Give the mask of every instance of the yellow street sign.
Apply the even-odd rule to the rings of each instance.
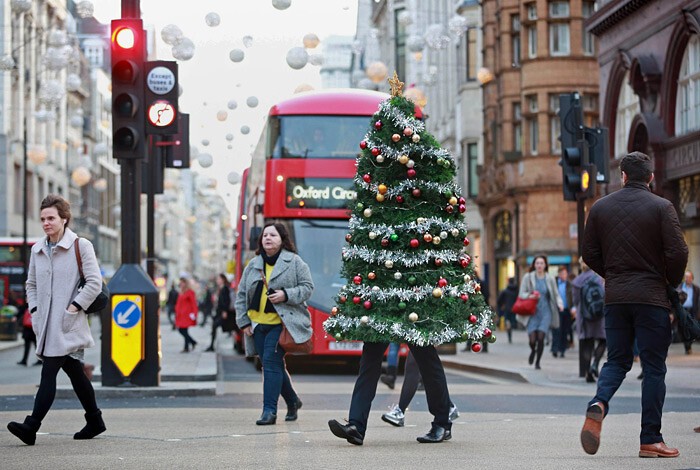
[[[111,335],[112,333],[111,352],[112,360],[124,377],[128,377],[140,361],[144,360],[145,347],[144,342],[145,336],[143,331],[144,327],[143,317],[144,299],[142,295],[122,295],[114,294],[112,298]]]

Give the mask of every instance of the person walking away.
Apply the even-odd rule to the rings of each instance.
[[[687,295],[687,296],[682,306],[691,316],[693,318],[699,318],[698,314],[700,311],[700,287],[694,283],[694,274],[690,271],[686,271],[684,275],[684,280],[679,289]],[[689,355],[692,354],[692,342],[683,336],[682,330],[679,326],[677,329],[680,338],[684,343],[685,353]],[[674,323],[678,324],[678,318],[674,318]]]
[[[93,438],[106,430],[101,411],[97,406],[94,389],[84,371],[84,349],[94,346],[85,308],[91,305],[101,291],[102,279],[92,243],[86,239],[78,237],[68,226],[71,219],[70,204],[60,196],[51,194],[43,199],[40,206],[40,219],[46,238],[32,245],[26,287],[27,303],[37,341],[36,355],[42,360],[41,380],[34,401],[33,412],[21,423],[12,421],[6,426],[10,432],[28,445],[35,445],[36,434],[53,403],[56,391],[56,380],[59,370],[63,369],[70,379],[73,388],[85,412],[86,425],[72,437],[79,440]],[[75,248],[75,242],[79,243],[85,284],[82,288],[78,288],[80,277]]]
[[[674,206],[671,202],[652,193],[649,186],[653,179],[652,160],[642,152],[632,152],[621,159],[622,188],[602,198],[593,204],[585,226],[582,253],[584,262],[605,279],[605,321],[608,352],[608,359],[601,369],[594,398],[590,400],[580,438],[584,451],[594,455],[599,449],[602,423],[609,411],[610,402],[633,364],[633,343],[636,338],[644,374],[642,381],[642,412],[639,457],[677,457],[680,450],[666,446],[661,432],[662,412],[665,395],[666,358],[671,341],[671,307],[667,292],[667,285],[676,286],[682,281],[688,257],[688,251]]]
[[[581,273],[572,281],[573,291],[573,310],[575,317],[575,328],[579,343],[579,375],[586,378],[586,382],[594,383],[599,374],[599,365],[606,348],[606,341],[603,309],[604,311],[604,280],[593,271],[589,267],[583,260],[579,259]]]
[[[184,349],[180,352],[185,353],[190,352],[190,344],[193,351],[197,343],[190,335],[188,329],[197,325],[197,315],[198,311],[196,297],[194,291],[191,287],[190,282],[187,278],[181,277],[179,281],[179,286],[180,292],[176,304],[175,310],[176,314],[175,319],[175,323],[178,330],[185,340]]]
[[[166,307],[167,311],[168,319],[172,326],[172,330],[176,329],[175,320],[175,308],[179,294],[179,293],[176,287],[176,284],[173,280],[168,296],[166,303]]]
[[[512,344],[512,331],[515,327],[517,322],[515,315],[512,311],[512,308],[518,296],[518,286],[514,277],[508,278],[508,285],[499,294],[497,300],[497,308],[499,315],[505,318],[505,321],[507,330],[508,342]]]
[[[279,395],[283,397],[287,406],[285,421],[295,421],[302,403],[293,387],[284,359],[285,351],[278,343],[284,326],[297,344],[310,340],[312,333],[311,319],[305,302],[311,297],[314,287],[309,267],[298,255],[285,226],[280,223],[269,223],[264,226],[258,241],[256,256],[247,264],[238,287],[235,306],[237,324],[247,339],[252,337],[253,345],[246,341],[247,354],[257,353],[263,366],[263,411],[256,425],[272,425],[276,423]]]
[[[556,281],[559,295],[563,302],[563,309],[558,312],[559,318],[559,326],[558,330],[553,330],[552,353],[554,357],[565,358],[565,353],[569,346],[569,334],[572,325],[570,308],[572,307],[572,288],[567,268],[561,265],[558,269],[558,275]]]
[[[531,352],[528,359],[530,365],[534,363],[536,369],[541,369],[540,361],[544,350],[546,333],[551,328],[559,328],[559,311],[563,310],[563,302],[559,294],[555,279],[548,272],[548,262],[545,255],[537,255],[533,259],[530,267],[530,271],[523,276],[520,287],[519,298],[539,298],[535,314],[531,316],[521,316],[521,322],[526,324]]]
[[[222,326],[223,322],[228,319],[230,299],[230,291],[228,285],[228,280],[224,274],[220,273],[215,280],[218,288],[217,299],[215,314],[212,321],[211,340],[210,346],[205,351],[211,352],[215,351],[215,345],[217,333],[217,329]]]
[[[421,381],[420,371],[412,353],[409,351],[406,359],[404,376],[404,380],[402,385],[399,403],[391,406],[389,412],[382,415],[382,420],[397,427],[403,427],[405,418],[406,411],[416,392]],[[459,417],[459,412],[457,407],[450,399],[449,421],[452,422]]]

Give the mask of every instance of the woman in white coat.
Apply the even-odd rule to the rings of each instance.
[[[90,439],[107,430],[97,406],[93,386],[83,370],[84,349],[94,346],[85,310],[101,292],[102,280],[92,244],[86,239],[80,238],[68,227],[71,217],[70,204],[59,195],[48,195],[42,200],[40,218],[46,238],[32,247],[26,286],[28,307],[31,315],[33,328],[37,338],[37,356],[43,361],[40,384],[36,395],[32,414],[26,417],[24,423],[12,422],[7,425],[9,431],[28,445],[33,445],[40,425],[53,403],[56,391],[56,377],[61,368],[69,376],[74,390],[85,411],[86,426],[74,435],[74,439]],[[80,278],[75,249],[76,239],[80,247],[85,284],[79,291],[78,286]]]

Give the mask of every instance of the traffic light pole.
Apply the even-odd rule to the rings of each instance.
[[[578,254],[577,261],[582,255],[583,238],[584,234],[585,214],[585,199],[579,198],[577,201],[577,236]]]
[[[140,0],[121,0],[121,18],[140,18]]]

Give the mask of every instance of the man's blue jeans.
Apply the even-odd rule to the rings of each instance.
[[[291,380],[285,366],[284,359],[284,351],[278,345],[279,337],[282,330],[282,324],[272,325],[259,324],[255,327],[253,337],[256,350],[260,358],[263,369],[263,411],[268,411],[277,414],[278,399],[281,394],[287,405],[295,403],[298,398],[292,386]]]
[[[671,325],[668,310],[658,306],[643,304],[614,304],[605,306],[605,318],[608,352],[608,358],[602,369],[598,380],[596,396],[588,405],[599,401],[604,403],[606,415],[609,403],[632,366],[634,357],[633,352],[635,337],[639,351],[639,355],[644,374],[642,385],[642,412],[640,444],[651,444],[663,441],[661,430],[662,412],[666,390],[665,384],[666,366],[665,362],[671,341]]]

